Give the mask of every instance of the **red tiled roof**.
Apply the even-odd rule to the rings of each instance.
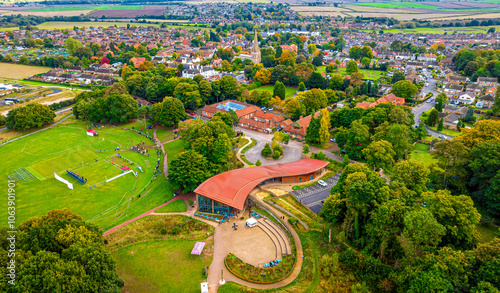
[[[285,164],[247,168],[238,169],[222,173],[208,179],[194,190],[195,193],[206,197],[240,210],[242,210],[246,199],[251,190],[255,188],[260,183],[268,179],[279,177],[296,176],[314,172],[328,165],[328,162],[307,158],[294,162]]]

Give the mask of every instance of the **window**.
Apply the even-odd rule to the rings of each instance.
[[[310,178],[310,180],[313,180],[313,175],[311,175]]]
[[[299,178],[299,181],[302,181],[302,178]]]

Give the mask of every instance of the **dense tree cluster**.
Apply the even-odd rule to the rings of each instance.
[[[22,107],[15,108],[9,111],[5,120],[5,124],[8,129],[13,129],[17,131],[22,131],[27,130],[33,128],[39,128],[45,125],[53,122],[56,115],[50,108],[46,105],[36,103],[32,103]]]
[[[387,164],[387,155],[394,153],[393,160],[397,160],[407,158],[412,148],[412,143],[425,135],[425,130],[422,128],[415,129],[410,126],[414,124],[413,114],[409,108],[400,106],[395,106],[389,103],[383,103],[366,109],[360,108],[343,108],[332,111],[330,115],[331,119],[331,127],[336,129],[334,135],[339,146],[344,149],[351,159],[370,158],[372,164],[376,166],[386,166],[390,168],[391,164]],[[383,147],[384,157],[372,156],[372,152],[376,149],[381,151]],[[372,144],[380,141],[384,141],[388,143],[382,143]],[[378,158],[376,162],[372,160]]]
[[[233,169],[236,165],[236,158],[232,150],[232,139],[236,135],[231,126],[226,123],[222,117],[216,116],[206,123],[199,119],[182,122],[179,126],[182,130],[181,136],[186,143],[186,150],[175,156],[169,166],[169,178],[175,188],[181,189],[185,192],[193,191],[198,185],[210,177],[219,173]]]
[[[474,49],[464,48],[457,52],[453,57],[453,61],[457,69],[461,71],[465,75],[472,78],[470,80],[476,81],[478,77],[493,77],[500,78],[500,50]]]
[[[7,292],[101,292],[116,293],[121,292],[124,283],[118,276],[115,262],[105,249],[101,231],[97,226],[86,221],[82,217],[67,210],[53,210],[43,216],[31,218],[21,223],[18,229],[15,254],[16,278],[14,286],[7,284],[5,273],[0,284],[0,290]],[[2,237],[0,249],[0,257],[5,265],[11,259],[7,256],[8,236],[6,230],[2,229]]]
[[[124,123],[138,117],[138,102],[132,98],[129,94],[123,92],[125,89],[115,86],[110,88],[89,92],[83,92],[77,95],[76,100],[76,104],[73,108],[73,112],[77,118],[87,120],[93,122],[108,123]]]

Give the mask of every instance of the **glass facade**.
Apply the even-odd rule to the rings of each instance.
[[[224,204],[220,203],[209,198],[205,197],[201,195],[198,195],[199,207],[199,212],[211,214],[214,214],[226,216],[233,216],[233,208]]]

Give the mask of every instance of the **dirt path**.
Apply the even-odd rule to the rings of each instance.
[[[156,124],[153,129],[153,137],[158,147],[160,147],[164,156],[164,162],[163,173],[166,179],[168,180],[168,165],[167,154],[164,148],[164,143],[160,143],[162,142],[157,138],[156,129]],[[169,140],[168,142],[170,142]]]

